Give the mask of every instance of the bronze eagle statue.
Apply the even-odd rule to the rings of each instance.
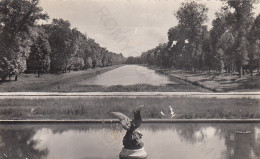
[[[134,110],[134,117],[130,122],[130,120],[127,116],[122,113],[118,112],[110,112],[114,115],[118,117],[123,128],[127,131],[123,139],[123,144],[125,149],[139,149],[143,147],[144,145],[145,144],[141,141],[142,135],[139,131],[135,130],[141,125],[142,120],[141,115],[141,109],[145,106],[141,105]]]

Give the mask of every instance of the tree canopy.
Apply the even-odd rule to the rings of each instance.
[[[197,3],[194,1],[182,3],[179,9],[174,13],[178,21],[178,25],[174,26],[168,30],[168,40],[167,44],[160,44],[154,48],[142,53],[143,54],[139,57],[128,59],[133,62],[133,61],[145,63],[162,67],[173,67],[178,69],[182,69],[194,71],[213,70],[221,72],[219,73],[228,72],[233,73],[238,72],[240,78],[245,72],[244,71],[249,68],[251,75],[254,69],[259,70],[260,66],[259,50],[260,24],[260,16],[254,17],[253,9],[254,5],[258,1],[246,0],[223,0],[222,9],[216,13],[216,17],[212,22],[212,27],[209,31],[205,23],[208,19],[207,15],[208,9],[205,5]]]
[[[86,69],[90,67],[102,66],[108,66],[116,64],[123,63],[125,59],[122,54],[113,53],[102,47],[92,39],[85,34],[81,33],[77,28],[71,28],[70,22],[62,19],[53,19],[51,24],[39,25],[38,21],[43,20],[43,21],[49,19],[47,13],[43,13],[43,9],[38,6],[39,0],[2,0],[0,3],[0,69],[0,78],[6,79],[6,77],[19,74],[25,71],[30,72],[61,73],[71,69],[76,70]]]

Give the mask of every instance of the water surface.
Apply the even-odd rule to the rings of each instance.
[[[117,159],[122,146],[122,139],[125,132],[119,125],[113,124],[51,124],[47,125],[37,124],[19,124],[15,125],[0,125],[0,158],[16,158],[69,159]],[[143,135],[143,140],[145,147],[150,159],[170,159],[174,158],[185,159],[260,159],[260,124],[144,124],[139,128]]]
[[[102,74],[96,76],[85,81],[78,83],[81,85],[100,85],[105,86],[122,85],[126,85],[145,84],[154,85],[159,86],[157,85],[175,84],[175,82],[171,81],[167,76],[160,74],[155,71],[142,66],[134,65],[125,65],[123,66],[115,69]]]

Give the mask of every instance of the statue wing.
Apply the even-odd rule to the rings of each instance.
[[[119,118],[121,124],[124,129],[129,130],[131,126],[131,124],[130,120],[127,116],[122,113],[118,112],[111,112],[111,113]]]
[[[132,120],[133,128],[136,129],[141,125],[142,120],[141,115],[141,111],[144,106],[142,105],[141,105],[135,109],[134,114],[134,119]]]

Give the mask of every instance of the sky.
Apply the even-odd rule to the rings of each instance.
[[[107,48],[110,51],[117,53],[123,53],[124,57],[135,56],[140,56],[142,52],[146,51],[155,47],[162,43],[168,42],[167,33],[170,28],[176,26],[178,22],[173,13],[178,10],[182,2],[187,2],[191,0],[40,0],[40,5],[43,9],[50,17],[50,19],[55,18],[62,18],[65,20],[69,20],[73,28],[75,27],[83,33],[86,33],[88,37],[92,38],[103,47]],[[197,0],[198,3],[204,4],[209,8],[208,15],[209,20],[205,23],[210,29],[212,20],[215,18],[215,13],[221,8],[222,2],[219,0]],[[254,12],[260,14],[260,4],[256,4]]]

